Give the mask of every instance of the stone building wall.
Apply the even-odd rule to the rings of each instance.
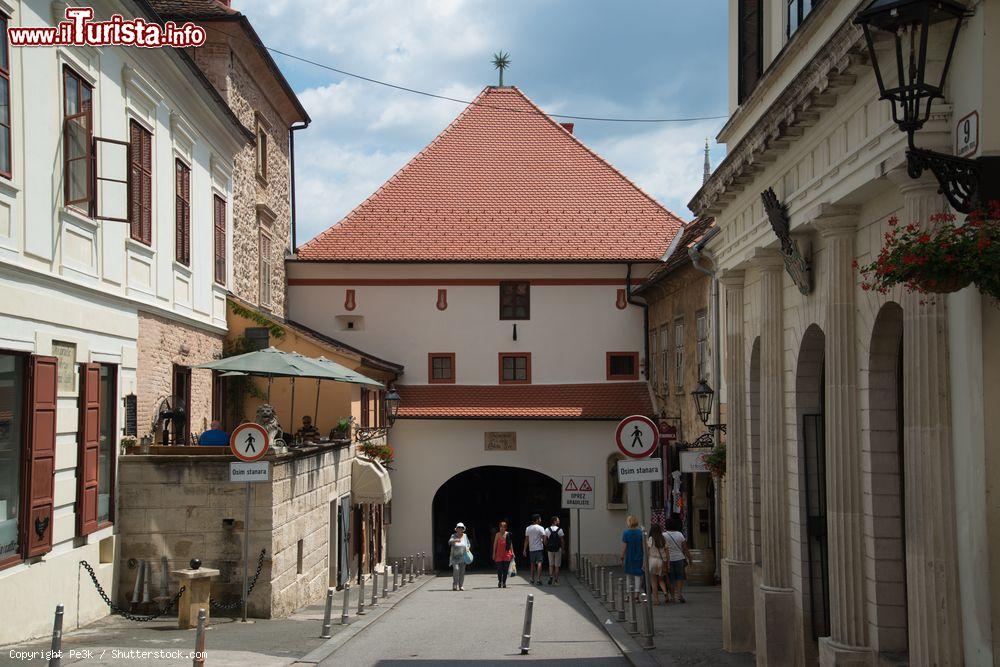
[[[137,372],[137,419],[139,435],[145,435],[150,429],[156,408],[162,398],[172,395],[173,365],[192,366],[212,361],[221,355],[223,336],[148,313],[139,312],[139,333],[137,343],[139,362]],[[212,371],[192,368],[191,383],[190,428],[193,435],[207,429],[212,417]]]
[[[129,603],[136,578],[135,561],[146,559],[152,569],[151,594],[157,596],[163,555],[168,558],[168,571],[187,567],[190,558],[200,558],[204,566],[221,570],[218,578],[213,581],[213,596],[228,602],[238,598],[241,590],[245,500],[244,484],[229,482],[230,455],[180,455],[122,456],[119,471],[120,514],[117,521],[120,539],[118,602]],[[330,530],[331,504],[350,491],[352,447],[331,446],[272,457],[272,482],[251,484],[250,576],[254,573],[261,549],[266,549],[261,574],[249,598],[249,613],[257,618],[285,617],[300,607],[322,599],[329,584]],[[302,541],[302,566],[299,572],[298,543]],[[170,593],[176,592],[176,583],[171,579]]]

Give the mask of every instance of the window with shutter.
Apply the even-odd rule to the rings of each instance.
[[[53,492],[56,422],[58,360],[54,357],[36,356],[31,359],[30,372],[28,435],[27,480],[25,521],[21,527],[22,535],[23,555],[28,558],[43,555],[52,549]]]
[[[360,391],[360,409],[361,413],[360,420],[360,425],[363,429],[371,426],[369,408],[369,395],[371,392],[366,388],[362,388]]]
[[[271,279],[272,269],[272,249],[270,237],[261,230],[259,237],[259,302],[262,307],[270,307],[272,300],[272,283]]]
[[[763,71],[763,0],[738,0],[738,103],[742,103],[751,94],[762,75]]]
[[[175,253],[176,261],[186,266],[190,266],[190,177],[191,171],[189,167],[180,160],[177,159],[175,169]]]
[[[129,218],[131,238],[146,245],[151,245],[152,177],[152,134],[136,120],[130,120],[129,172]]]
[[[226,278],[227,271],[226,260],[226,219],[227,215],[226,206],[226,201],[221,197],[215,194],[214,199],[214,272],[215,282],[221,285],[225,285],[227,281]]]
[[[11,134],[10,89],[11,84],[10,77],[9,48],[7,31],[9,18],[5,15],[0,14],[0,175],[8,179],[12,177]]]
[[[98,530],[98,462],[100,439],[100,413],[101,409],[100,382],[101,366],[95,363],[89,363],[80,365],[79,416],[77,478],[78,485],[76,514],[78,535],[87,535]]]
[[[27,372],[29,355],[13,352],[0,352],[0,567],[20,562],[23,549],[19,522],[24,515],[25,485],[24,476],[26,449],[26,419],[28,391]]]
[[[93,134],[92,111],[92,87],[79,74],[65,66],[63,79],[64,95],[64,204],[82,206],[89,210],[92,199],[92,162]]]

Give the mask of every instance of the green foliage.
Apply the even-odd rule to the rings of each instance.
[[[720,444],[710,452],[703,455],[702,460],[709,469],[710,473],[715,477],[720,478],[724,477],[726,473],[726,445]]]
[[[285,329],[273,321],[256,311],[244,307],[230,300],[228,302],[230,309],[235,314],[255,322],[261,326],[268,328],[270,335],[276,338],[283,338],[285,335]],[[226,356],[234,356],[232,355],[223,355]]]

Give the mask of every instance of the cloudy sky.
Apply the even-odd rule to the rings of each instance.
[[[546,112],[581,116],[663,118],[725,115],[727,108],[727,75],[726,4],[724,0],[321,0],[234,0],[233,5],[248,15],[266,45],[356,74],[464,100],[472,100],[484,86],[497,83],[491,55],[501,48],[512,58],[504,83],[516,85]],[[274,55],[314,121],[310,128],[296,135],[299,244],[339,220],[376,189],[458,115],[465,105],[390,89]],[[686,205],[701,182],[704,140],[715,135],[724,120],[656,124],[577,121],[574,134],[684,219],[692,217]],[[712,160],[715,165],[725,154],[713,141]]]

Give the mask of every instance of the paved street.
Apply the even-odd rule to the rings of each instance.
[[[506,590],[497,590],[495,576],[483,573],[467,575],[465,592],[452,592],[450,577],[440,576],[397,605],[376,624],[353,638],[321,664],[359,666],[408,664],[484,664],[514,660],[522,664],[540,661],[548,663],[573,662],[575,666],[628,664],[608,635],[566,581],[559,587],[531,587],[522,577],[511,578]],[[535,594],[534,617],[530,656],[522,657],[518,651],[527,593]]]

